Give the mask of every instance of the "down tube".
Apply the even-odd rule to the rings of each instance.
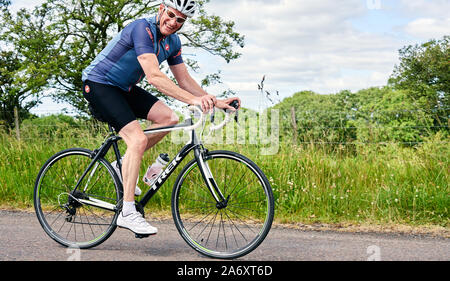
[[[198,145],[190,143],[183,147],[179,153],[172,160],[161,174],[155,181],[155,182],[150,189],[146,192],[144,196],[140,201],[140,205],[144,207],[153,196],[165,182],[177,167],[182,161],[189,153],[192,149],[193,149]]]

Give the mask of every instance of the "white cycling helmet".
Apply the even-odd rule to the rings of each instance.
[[[197,4],[195,0],[163,0],[163,4],[167,6],[169,6],[177,10],[182,13],[188,17],[190,17],[194,16],[196,10]]]

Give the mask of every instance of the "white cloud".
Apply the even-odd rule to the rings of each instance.
[[[450,18],[449,14],[450,8],[450,0],[403,0],[401,1],[405,14],[416,17],[402,28],[406,33],[419,39],[428,40],[432,38],[439,38],[445,35],[450,35]]]
[[[37,5],[42,3],[45,1],[41,0],[12,0],[11,3],[10,10],[13,12],[15,12],[22,8],[31,9]]]
[[[246,36],[246,46],[241,51],[242,57],[228,65],[222,64],[217,67],[224,70],[224,79],[228,82],[227,86],[235,86],[246,85],[242,89],[234,88],[237,92],[241,90],[250,91],[249,86],[253,85],[253,90],[257,91],[257,84],[263,75],[267,75],[266,85],[278,90],[284,96],[289,96],[300,90],[312,90],[322,93],[332,93],[346,89],[356,90],[367,87],[385,84],[387,78],[392,70],[397,58],[397,51],[402,45],[394,38],[357,30],[352,24],[352,19],[364,16],[367,11],[366,1],[355,0],[337,1],[328,0],[320,1],[293,0],[269,1],[212,1],[210,10],[219,15],[236,23],[236,30]],[[384,78],[384,82],[380,84],[380,75]]]
[[[440,38],[444,36],[450,34],[450,17],[444,19],[426,18],[422,18],[415,20],[411,22],[405,27],[405,31],[409,34],[416,37],[426,39],[436,38]]]
[[[414,15],[422,17],[426,16],[436,18],[447,18],[450,10],[450,1],[446,0],[401,0],[401,5],[405,14]]]

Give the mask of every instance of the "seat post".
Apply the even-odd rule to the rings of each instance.
[[[108,125],[109,131],[113,134],[115,134],[115,131],[113,127],[109,124]]]

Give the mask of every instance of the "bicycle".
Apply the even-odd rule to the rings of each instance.
[[[261,244],[270,230],[274,215],[274,202],[272,190],[269,182],[260,168],[248,158],[235,152],[222,150],[208,151],[197,136],[195,130],[203,124],[204,130],[206,115],[197,107],[189,106],[184,114],[184,124],[143,130],[145,134],[167,131],[184,130],[189,132],[190,140],[169,163],[140,200],[136,200],[136,209],[145,216],[144,207],[166,181],[181,162],[193,151],[195,157],[186,164],[177,177],[172,190],[171,203],[172,217],[179,233],[189,246],[201,254],[214,258],[231,259],[243,256],[251,252]],[[118,143],[121,139],[109,125],[110,136],[94,151],[83,148],[72,148],[61,151],[50,157],[41,168],[37,177],[34,188],[34,205],[38,220],[46,233],[54,240],[64,246],[85,249],[97,246],[107,240],[116,229],[116,221],[122,206],[123,189],[120,177],[104,157],[112,147],[120,169],[121,157]],[[212,125],[209,131],[219,130],[232,120],[230,112],[225,112],[225,119],[218,125]],[[194,125],[192,113],[200,112],[200,119]],[[143,238],[147,236],[136,234],[136,238]],[[234,118],[237,123],[237,109]],[[214,113],[210,118],[214,123]],[[238,104],[232,104],[236,109]]]

